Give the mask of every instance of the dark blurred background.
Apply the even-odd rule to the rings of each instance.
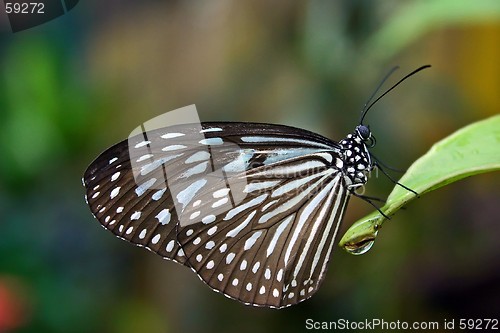
[[[433,67],[415,76],[378,103],[366,118],[379,142],[375,152],[386,164],[405,169],[435,142],[467,124],[500,112],[500,1],[272,1],[83,1],[67,14],[41,26],[12,34],[5,13],[0,15],[0,332],[247,332],[306,331],[305,319],[333,321],[340,318],[355,321],[376,318],[392,321],[439,321],[467,318],[499,318],[500,300],[500,176],[494,173],[469,178],[422,197],[385,224],[371,252],[356,258],[339,249],[334,250],[327,277],[320,291],[308,301],[280,311],[247,307],[211,291],[189,270],[115,238],[100,227],[85,204],[81,177],[88,164],[105,148],[127,137],[137,125],[162,113],[190,104],[196,104],[202,121],[253,121],[285,124],[304,128],[338,140],[354,129],[365,101],[391,66],[401,65],[391,82],[419,66],[430,63]],[[350,203],[342,230],[374,208],[355,198]],[[385,198],[393,185],[383,177],[369,180],[368,193]]]

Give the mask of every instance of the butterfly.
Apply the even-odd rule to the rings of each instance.
[[[369,172],[379,166],[370,151],[376,141],[369,127],[363,124],[366,113],[381,98],[411,75],[430,66],[425,65],[408,74],[369,105],[374,93],[363,109],[359,125],[343,139],[337,142],[303,129],[275,124],[232,122],[207,122],[195,124],[180,124],[143,132],[111,147],[96,158],[84,173],[85,198],[93,214],[103,227],[124,240],[148,249],[164,258],[191,268],[210,288],[247,305],[281,308],[296,304],[307,299],[317,292],[325,276],[337,233],[351,195],[359,196],[373,204],[369,198],[357,195],[355,191],[366,183]]]

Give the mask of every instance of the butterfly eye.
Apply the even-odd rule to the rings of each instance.
[[[371,136],[371,132],[368,126],[363,125],[359,125],[358,127],[357,125],[357,131],[360,136],[363,140],[364,141],[369,140]]]

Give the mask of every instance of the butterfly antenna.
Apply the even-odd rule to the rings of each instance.
[[[366,113],[366,111],[367,107],[374,97],[378,92],[383,85],[392,74],[398,69],[399,69],[399,66],[396,66],[391,69],[381,81],[371,95],[364,105],[362,111],[361,110],[360,124],[362,124],[362,122]]]
[[[424,69],[431,67],[431,65],[425,65],[416,69],[402,78],[395,84],[376,99],[367,107],[366,108],[366,104],[365,104],[360,121],[361,125],[367,113],[371,108],[377,102],[400,84],[408,78],[419,72]],[[398,67],[395,67],[390,71],[382,81],[381,83],[373,95],[372,95],[367,103],[368,104],[380,87],[386,80]]]

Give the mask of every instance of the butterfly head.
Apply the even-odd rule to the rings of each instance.
[[[371,148],[375,146],[376,142],[376,140],[368,126],[361,124],[356,127],[355,132],[355,133],[362,142],[369,148]]]

